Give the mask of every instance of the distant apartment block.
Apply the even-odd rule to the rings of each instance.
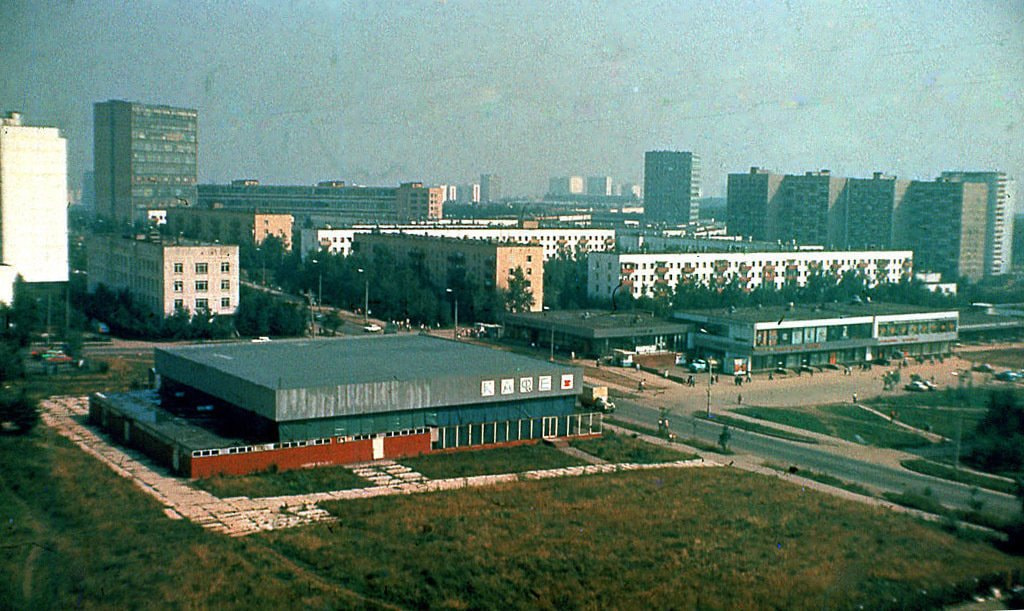
[[[644,217],[646,222],[673,225],[698,221],[698,208],[697,201],[700,196],[700,157],[690,152],[664,151],[648,151],[645,155],[644,186]]]
[[[595,253],[588,257],[588,295],[593,298],[610,299],[617,287],[636,298],[672,293],[680,282],[715,288],[735,283],[740,289],[749,291],[764,285],[780,289],[788,282],[802,287],[810,276],[829,274],[838,278],[850,270],[862,275],[870,287],[883,282],[897,282],[913,273],[914,255],[910,250],[888,250],[883,251],[806,251],[739,253],[659,253],[655,254]]]
[[[634,183],[624,183],[618,188],[619,194],[622,197],[636,199],[642,199],[642,186]]]
[[[501,177],[495,174],[482,174],[480,178],[480,201],[485,203],[496,202],[500,200],[503,196],[502,189],[502,182]]]
[[[159,315],[169,316],[181,308],[193,313],[204,312],[219,315],[233,315],[237,307],[239,298],[239,249],[237,245],[163,243],[158,240],[129,238],[110,235],[97,235],[87,241],[89,290],[93,291],[101,284],[113,290],[127,290],[135,300]]]
[[[171,208],[166,211],[167,232],[172,236],[181,235],[185,237],[201,241],[241,245],[259,245],[267,238],[272,236],[280,239],[286,251],[292,247],[293,217],[289,214],[272,214],[242,210],[190,208]]]
[[[893,247],[913,249],[915,264],[919,270],[941,272],[945,281],[954,281],[963,276],[975,282],[985,276],[985,260],[986,212],[988,201],[988,189],[985,184],[938,180],[933,182],[911,181],[895,214]]]
[[[97,214],[119,224],[146,220],[146,210],[197,204],[197,110],[114,100],[94,104],[94,165]]]
[[[468,280],[479,286],[507,291],[509,278],[517,268],[522,268],[534,301],[531,311],[541,311],[543,302],[543,247],[501,244],[479,240],[465,239],[461,240],[400,234],[367,233],[354,235],[354,250],[366,256],[374,257],[386,252],[397,260],[409,262],[422,267],[436,286],[445,286],[451,276],[464,274]]]
[[[0,122],[0,302],[12,303],[14,279],[19,275],[28,283],[64,282],[68,281],[67,168],[67,144],[57,128],[24,126],[19,112],[9,112]]]
[[[954,181],[985,184],[987,188],[986,228],[984,262],[986,276],[1004,274],[1010,272],[1013,256],[1014,217],[1016,209],[1016,182],[1002,172],[986,171],[948,171],[941,174],[941,178]]]
[[[728,175],[727,211],[729,234],[759,241],[774,241],[786,244],[819,244],[832,249],[910,248],[916,252],[915,261],[919,268],[944,272],[949,280],[964,276],[975,279],[999,267],[995,262],[1007,249],[992,245],[986,236],[1005,240],[1005,223],[1000,215],[988,215],[988,220],[999,219],[1003,225],[986,224],[985,214],[998,206],[987,195],[986,176],[940,178],[935,181],[909,181],[875,172],[871,179],[836,178],[826,170],[796,175],[781,175],[754,167],[749,173]],[[984,201],[979,203],[979,185]]]
[[[541,229],[446,226],[427,227],[415,225],[400,226],[369,226],[339,229],[327,228],[301,230],[301,251],[304,257],[314,250],[325,249],[334,254],[349,255],[356,235],[377,232],[385,234],[401,234],[440,238],[471,240],[483,240],[498,244],[515,244],[542,247],[544,261],[562,254],[573,258],[579,249],[589,253],[615,250],[615,229],[568,228],[545,228]]]
[[[479,183],[469,183],[469,184],[458,185],[456,196],[457,195],[456,201],[461,204],[479,204],[481,200],[481,191]]]
[[[586,193],[589,195],[606,196],[610,196],[614,195],[613,190],[612,178],[609,176],[591,176],[587,178],[586,187]]]
[[[585,184],[582,176],[566,176],[564,177],[553,177],[549,179],[549,183],[548,194],[556,196],[584,194]]]
[[[396,215],[399,222],[410,222],[419,220],[436,221],[442,218],[444,191],[438,187],[425,187],[422,183],[416,182],[402,183],[396,192]]]

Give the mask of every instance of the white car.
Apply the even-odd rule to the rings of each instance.
[[[363,327],[364,332],[371,333],[379,333],[383,331],[382,327],[374,323],[370,323]]]

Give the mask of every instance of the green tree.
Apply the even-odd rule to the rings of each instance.
[[[11,434],[27,434],[35,427],[40,418],[36,402],[27,396],[24,389],[16,394],[6,394],[0,397],[0,432]]]
[[[530,289],[530,285],[521,266],[517,266],[513,272],[509,275],[508,282],[508,287],[505,293],[505,307],[507,311],[515,313],[529,311],[534,303],[534,297]]]
[[[22,359],[17,345],[9,341],[0,342],[0,382],[5,382],[13,379],[22,377],[24,374],[24,368]]]
[[[1024,406],[1019,403],[1013,390],[1001,390],[990,394],[986,414],[976,427],[974,448],[968,459],[973,463],[988,470],[1002,472],[1020,472],[1024,467]]]

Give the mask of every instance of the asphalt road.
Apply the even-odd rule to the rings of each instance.
[[[927,487],[931,489],[934,498],[947,506],[968,510],[972,498],[969,486],[904,470],[836,455],[819,445],[792,442],[730,427],[731,439],[729,447],[736,452],[757,456],[774,463],[829,474],[848,482],[858,483],[880,491],[899,493],[908,490],[920,493]],[[693,436],[710,443],[716,443],[724,426],[676,413],[670,417],[670,428],[681,438]],[[979,488],[976,498],[984,503],[981,511],[997,515],[1012,515],[1021,509],[1020,501],[1015,497]],[[616,398],[617,415],[657,428],[660,411],[626,399]]]

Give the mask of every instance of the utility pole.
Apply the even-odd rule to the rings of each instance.
[[[554,361],[554,326],[552,325],[550,332],[550,346],[549,361],[552,362]]]
[[[959,469],[959,458],[961,450],[962,429],[963,419],[962,413],[960,413],[958,417],[958,423],[955,447],[954,466],[955,474]]]

